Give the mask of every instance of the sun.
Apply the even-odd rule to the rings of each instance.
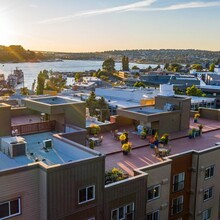
[[[13,34],[13,30],[9,20],[8,21],[5,17],[1,16],[0,17],[0,45],[9,45],[11,41],[12,43]]]

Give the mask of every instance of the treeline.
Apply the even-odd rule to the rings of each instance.
[[[54,58],[53,57],[50,53],[50,55],[42,53],[43,52],[36,52],[28,50],[25,50],[22,46],[18,45],[3,46],[0,45],[0,62],[35,62],[42,61],[50,59]]]
[[[200,50],[188,49],[184,50],[164,49],[159,50],[117,50],[100,52],[90,53],[63,53],[55,52],[54,54],[55,58],[66,59],[97,60],[104,60],[108,58],[108,57],[112,57],[115,61],[121,61],[122,57],[124,56],[128,57],[131,62],[135,62],[152,64],[159,63],[157,64],[172,63],[192,64],[195,63],[204,63],[209,62],[214,63],[220,59],[220,51],[212,51]]]

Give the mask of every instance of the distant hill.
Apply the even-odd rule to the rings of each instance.
[[[216,51],[196,50],[192,49],[180,50],[170,49],[150,50],[146,50],[119,50],[99,52],[89,53],[69,53],[53,52],[54,58],[65,59],[71,59],[78,60],[76,59],[89,60],[104,60],[109,57],[112,57],[116,61],[120,61],[124,55],[129,57],[129,60],[135,62],[152,64],[155,63],[180,63],[184,64],[201,63],[215,62],[219,62],[220,58],[220,51]]]
[[[25,50],[22,46],[18,45],[12,45],[10,46],[0,46],[0,62],[35,62],[44,61],[65,60],[104,60],[107,58],[112,57],[116,61],[121,61],[123,56],[128,56],[130,62],[153,64],[177,63],[182,64],[191,64],[195,63],[206,64],[213,63],[220,64],[220,51],[215,51],[197,50],[191,49],[179,50],[171,49],[149,50],[144,49],[140,50],[118,50],[99,52],[77,53],[57,52],[35,51]]]
[[[28,50],[25,50],[22,46],[18,45],[3,46],[0,45],[0,62],[36,62],[52,59],[51,55],[45,54],[40,52],[36,52]]]

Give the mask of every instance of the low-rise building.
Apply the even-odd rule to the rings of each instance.
[[[220,189],[219,185],[220,165],[218,156],[220,151],[220,140],[218,128],[220,130],[219,111],[211,109],[199,109],[200,116],[199,123],[203,123],[204,129],[202,136],[191,139],[187,138],[187,129],[181,130],[178,134],[171,133],[170,143],[172,150],[170,155],[158,157],[154,154],[154,149],[150,148],[146,140],[142,140],[134,130],[129,130],[129,140],[133,141],[133,151],[128,155],[121,154],[120,141],[114,140],[111,133],[107,128],[103,129],[104,142],[93,150],[82,144],[85,134],[85,102],[59,97],[38,98],[32,99],[27,99],[25,107],[13,109],[8,104],[0,104],[0,206],[0,219],[6,219],[11,218],[15,219],[68,220],[100,220],[107,219],[111,220],[128,219],[134,220],[155,219],[181,219],[185,220],[218,219]],[[169,122],[174,127],[173,119],[180,126],[189,127],[190,101],[172,96],[167,97],[159,96],[156,99],[156,109],[164,107],[166,103],[179,104],[178,117],[170,117],[168,121],[163,123],[163,128],[169,128]],[[114,167],[119,168],[128,174],[129,178],[105,185],[105,171]],[[123,120],[119,115],[114,126],[118,129],[131,128],[133,122],[126,115]],[[153,116],[155,120],[164,114],[164,110]],[[142,119],[151,117],[143,114]],[[195,126],[191,119],[191,126]]]

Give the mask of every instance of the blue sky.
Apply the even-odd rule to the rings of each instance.
[[[220,50],[220,31],[219,27],[220,15],[220,0],[201,1],[195,0],[94,0],[65,0],[61,1],[51,0],[0,0],[0,45],[18,44],[23,45],[26,49],[39,50],[79,52],[99,51],[119,49],[191,49]]]

